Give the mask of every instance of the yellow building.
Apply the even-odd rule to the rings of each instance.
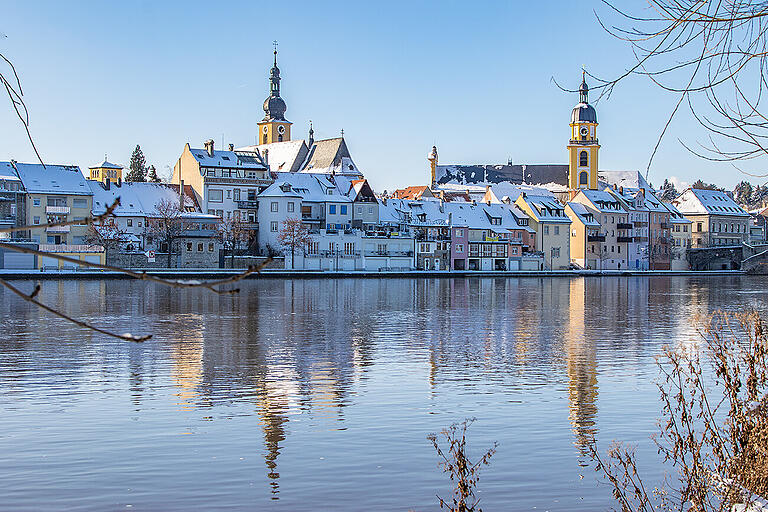
[[[277,49],[274,52],[274,64],[270,72],[270,96],[264,101],[263,108],[265,112],[265,117],[261,122],[257,123],[259,128],[259,139],[261,144],[270,144],[276,142],[291,141],[291,136],[290,132],[292,123],[286,120],[284,116],[286,109],[286,103],[280,96],[280,71],[277,65]]]
[[[569,165],[568,186],[569,190],[574,191],[581,189],[598,190],[598,155],[600,147],[596,132],[598,124],[595,108],[588,104],[588,87],[584,77],[579,89],[580,101],[573,109],[570,126],[572,131],[568,146],[569,156]]]
[[[105,159],[102,163],[88,168],[90,172],[89,171],[88,179],[101,182],[104,182],[108,180],[113,183],[118,183],[122,181],[122,177],[123,167],[119,165],[110,163]]]

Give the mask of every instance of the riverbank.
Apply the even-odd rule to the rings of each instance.
[[[537,278],[560,277],[615,277],[638,276],[712,276],[745,275],[741,270],[693,271],[648,270],[644,271],[620,270],[505,271],[427,271],[423,270],[403,271],[325,271],[266,269],[247,278],[256,279],[260,277],[294,279],[353,278],[458,278],[481,277],[518,277]],[[119,272],[92,270],[50,270],[42,271],[1,269],[0,278],[10,280],[103,279],[132,279],[132,277]],[[149,275],[169,279],[223,279],[241,274],[242,269],[147,269],[134,272],[145,272]]]

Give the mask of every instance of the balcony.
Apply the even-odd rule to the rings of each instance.
[[[618,236],[617,238],[617,242],[620,243],[630,243],[633,241],[633,237],[629,236]]]
[[[50,226],[46,228],[46,232],[49,233],[69,233],[71,230],[71,226],[67,225],[65,226]]]
[[[633,228],[633,224],[629,223],[617,223],[616,228],[619,230],[629,230]]]
[[[64,206],[47,206],[46,209],[46,214],[66,215],[70,214],[70,207]]]
[[[365,254],[366,257],[385,257],[389,256],[398,257],[396,256],[403,257],[409,257],[413,256],[413,251],[380,251],[366,251]]]
[[[596,234],[598,235],[587,235],[587,241],[590,242],[605,242],[606,238],[606,236],[601,234]]]
[[[254,200],[238,200],[237,202],[236,200],[237,208],[239,209],[246,210],[250,209],[255,210],[258,206],[258,202]]]
[[[662,222],[660,225],[661,229],[671,229],[672,227],[671,223],[667,222]]]

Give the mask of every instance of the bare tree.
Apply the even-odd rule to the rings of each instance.
[[[17,116],[25,130],[27,137],[40,163],[44,165],[43,161],[38,151],[31,134],[30,127],[29,112],[23,98],[24,95],[20,79],[14,66],[10,60],[0,52],[0,83],[4,88],[14,110]]]
[[[248,241],[249,237],[249,231],[238,217],[225,220],[221,220],[218,225],[218,236],[224,250],[230,254],[230,268],[234,268],[234,263],[235,251]]]
[[[281,229],[278,236],[278,241],[280,245],[290,250],[291,256],[291,267],[294,268],[294,258],[296,250],[300,250],[304,253],[308,245],[312,240],[308,229],[301,219],[295,218],[288,218],[283,221]]]
[[[182,213],[179,202],[168,199],[161,199],[155,206],[153,217],[147,219],[148,229],[148,233],[151,238],[156,239],[160,242],[160,246],[167,249],[167,268],[171,268],[172,256],[177,240],[182,237],[187,229],[183,222]]]
[[[108,258],[112,253],[119,250],[122,244],[126,242],[127,233],[119,228],[112,218],[101,224],[96,224],[89,226],[85,236],[86,243],[100,246],[104,248]]]
[[[643,2],[642,12],[631,12],[617,8],[607,0],[602,1],[610,9],[598,17],[598,21],[609,33],[630,46],[636,61],[616,78],[604,79],[588,73],[599,84],[592,89],[601,89],[601,96],[609,96],[616,86],[629,76],[638,75],[646,77],[657,87],[676,96],[677,100],[658,139],[648,164],[648,169],[671,122],[682,106],[687,107],[695,119],[708,132],[708,140],[693,147],[689,143],[681,142],[690,151],[700,157],[717,161],[743,161],[766,155],[768,151],[768,120],[766,116],[764,95],[768,79],[768,2],[761,0],[716,1],[712,0],[649,0],[647,7]]]

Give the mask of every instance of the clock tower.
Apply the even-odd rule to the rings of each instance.
[[[259,144],[270,144],[274,142],[282,142],[290,140],[290,131],[292,123],[286,120],[284,116],[286,109],[286,105],[284,101],[280,96],[280,71],[277,65],[277,50],[275,47],[274,54],[274,64],[270,71],[270,96],[264,101],[263,108],[265,116],[261,122],[257,123],[259,132],[258,136]]]
[[[596,190],[598,185],[598,155],[600,147],[596,132],[598,124],[595,108],[588,104],[588,87],[583,73],[583,79],[579,89],[579,102],[572,111],[570,126],[571,134],[568,146],[569,156],[569,167],[568,184],[570,190],[589,189]]]

